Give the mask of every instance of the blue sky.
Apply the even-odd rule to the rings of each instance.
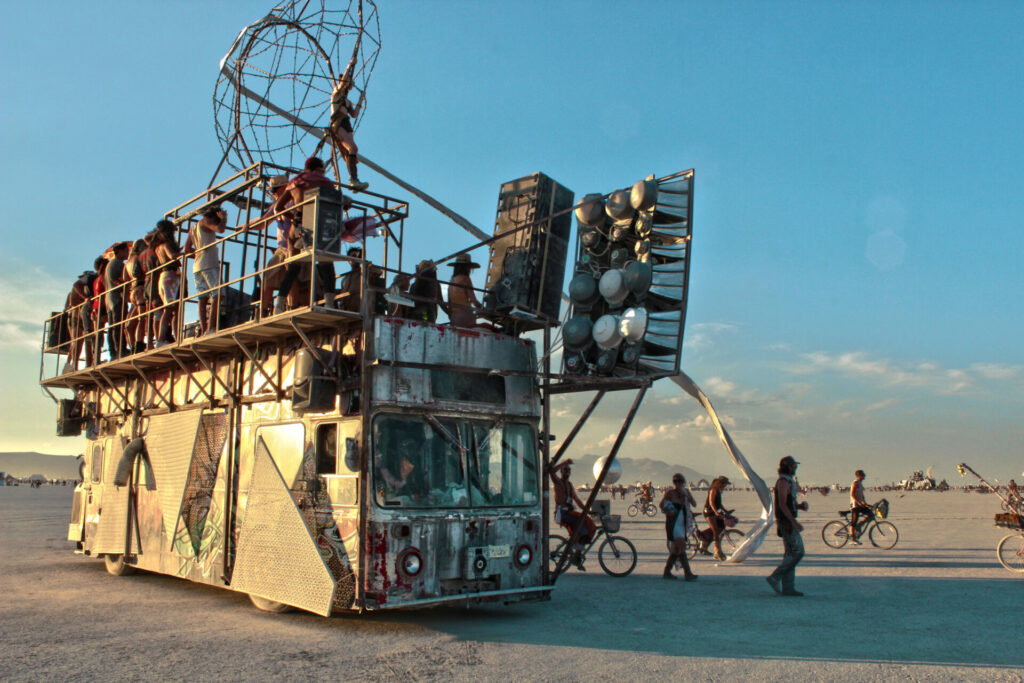
[[[959,459],[1004,480],[1024,470],[1022,308],[1024,236],[1021,25],[1024,7],[1017,3],[784,3],[380,2],[382,49],[357,139],[366,155],[490,230],[500,183],[541,169],[582,196],[691,167],[696,170],[693,264],[684,367],[711,397],[755,467],[770,474],[781,455],[795,454],[808,481],[844,481],[859,466],[878,484],[934,464],[938,476],[953,480]],[[0,34],[0,178],[11,199],[0,217],[0,369],[4,377],[0,449],[76,453],[79,443],[53,437],[54,407],[36,386],[38,325],[103,245],[144,233],[165,210],[203,189],[219,160],[211,107],[218,62],[241,27],[269,9],[258,3],[6,3]],[[666,383],[648,399],[622,455],[657,457],[710,473],[731,468],[694,402]],[[424,205],[413,201],[407,248],[415,259],[441,255],[436,245],[469,245],[466,234]],[[607,443],[622,396],[580,438],[589,453]],[[566,400],[556,407],[563,433],[580,401]],[[376,190],[400,193],[366,171]]]

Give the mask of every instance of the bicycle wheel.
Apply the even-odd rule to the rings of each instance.
[[[699,546],[700,540],[695,532],[691,532],[687,537],[687,548],[686,552],[687,558],[692,560],[696,556]]]
[[[658,510],[656,506],[652,503],[648,503],[643,510],[645,514],[650,517],[654,517],[658,514]]]
[[[869,538],[872,544],[877,547],[883,549],[890,549],[896,545],[899,536],[897,528],[891,523],[885,520],[875,521],[869,531]]]
[[[720,544],[726,556],[731,556],[742,543],[745,535],[740,529],[726,529],[720,536]]]
[[[627,515],[630,517],[635,517],[640,514],[640,510],[637,504],[634,503],[629,505],[627,509]]]
[[[1011,534],[1004,537],[999,543],[997,547],[997,554],[1000,564],[1009,571],[1016,573],[1024,573],[1024,535],[1018,534]]]
[[[609,576],[622,577],[629,575],[634,569],[637,563],[637,551],[629,540],[621,536],[608,536],[598,549],[598,557],[601,567]]]
[[[823,542],[830,547],[837,549],[842,548],[849,541],[849,533],[847,525],[843,522],[838,520],[833,520],[824,526],[821,533]]]
[[[551,571],[556,569],[560,560],[566,549],[568,539],[560,534],[551,534],[549,537],[549,555]]]

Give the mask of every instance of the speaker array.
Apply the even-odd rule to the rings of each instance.
[[[679,372],[687,300],[692,212],[693,170],[656,180],[652,177],[637,182],[630,188],[606,194],[587,195],[575,211],[577,223],[577,258],[567,292],[571,301],[570,317],[563,329],[563,369],[566,374],[631,376],[640,375],[670,375]]]

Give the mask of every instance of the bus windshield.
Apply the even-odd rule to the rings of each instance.
[[[533,432],[529,425],[511,422],[441,417],[385,414],[376,416],[373,423],[373,439],[374,487],[377,503],[384,507],[417,508],[460,508],[534,505],[539,497],[537,454]]]

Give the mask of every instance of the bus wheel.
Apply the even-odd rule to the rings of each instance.
[[[255,607],[262,611],[274,613],[284,613],[294,610],[292,606],[257,596],[253,594],[249,594],[249,598]]]
[[[123,555],[117,554],[108,554],[104,556],[105,566],[108,573],[117,576],[124,576],[133,574],[137,571],[135,567],[124,562]]]

